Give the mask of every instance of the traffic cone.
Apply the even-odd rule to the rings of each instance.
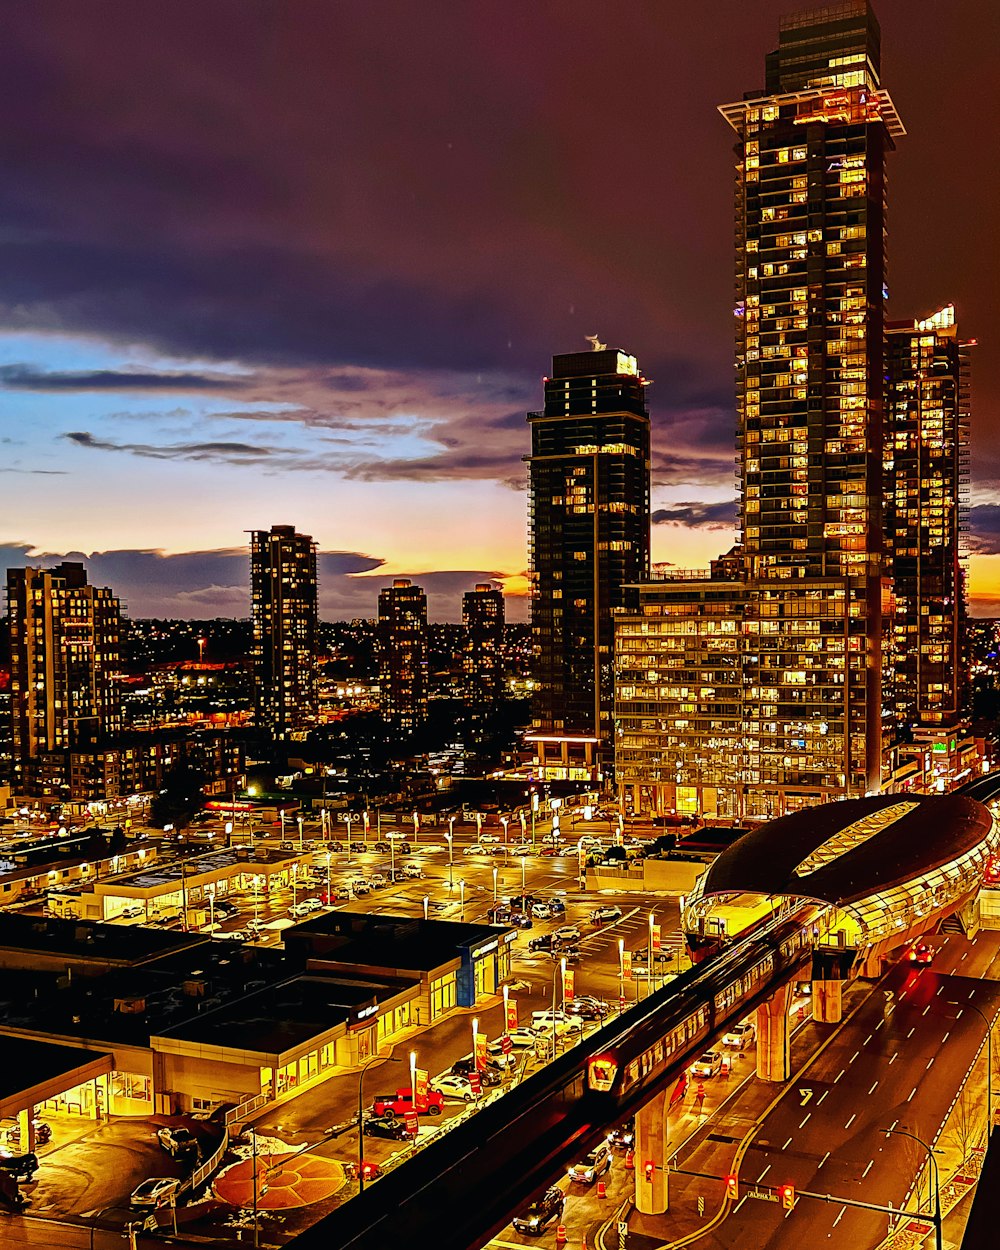
[[[634,1170],[635,1165],[634,1160],[634,1150],[629,1149],[625,1151],[624,1166],[626,1170]]]
[[[564,1246],[567,1242],[567,1238],[566,1227],[563,1225],[557,1225],[555,1241],[557,1246]]]
[[[603,1181],[598,1181],[597,1186],[597,1198],[600,1200],[607,1198],[606,1183]]]

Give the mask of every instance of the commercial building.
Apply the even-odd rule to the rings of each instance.
[[[11,655],[11,709],[14,789],[18,793],[66,793],[69,754],[74,750],[90,749],[112,738],[122,729],[119,684],[121,615],[119,601],[110,589],[90,586],[82,563],[64,562],[52,569],[16,568],[7,571],[7,601]]]
[[[892,711],[898,726],[945,736],[961,722],[968,709],[969,659],[964,640],[967,611],[962,535],[966,524],[968,500],[969,396],[970,343],[959,339],[954,307],[949,305],[925,319],[889,323],[886,464],[886,531],[894,597],[894,660]]]
[[[406,578],[395,578],[391,586],[380,591],[378,602],[377,644],[381,713],[385,723],[397,733],[411,734],[426,722],[428,695],[428,643],[426,594]]]
[[[613,617],[627,602],[628,588],[648,577],[650,541],[650,422],[645,400],[646,382],[633,355],[595,343],[595,350],[554,356],[551,376],[544,380],[544,410],[527,414],[532,436],[529,464],[533,666],[534,690],[531,741],[536,749],[538,774],[544,778],[598,779],[611,764],[613,744]]]
[[[462,662],[464,693],[472,739],[480,740],[488,733],[495,713],[504,695],[504,638],[505,612],[502,590],[488,583],[482,583],[463,595],[463,621],[466,633],[462,648]]]
[[[256,722],[275,738],[293,737],[306,731],[315,722],[317,709],[316,646],[317,614],[316,548],[311,536],[297,533],[292,526],[274,526],[268,531],[251,532],[251,583]]]
[[[736,133],[736,370],[741,548],[717,564],[716,577],[730,577],[741,567],[742,588],[714,589],[712,576],[698,575],[685,586],[641,591],[642,603],[674,623],[667,628],[682,650],[648,666],[682,674],[642,709],[636,697],[620,698],[621,748],[652,758],[657,734],[666,736],[673,775],[653,804],[711,812],[718,800],[717,773],[707,761],[729,738],[737,715],[743,736],[723,768],[728,777],[727,815],[770,817],[799,806],[876,791],[892,777],[892,726],[883,722],[883,684],[891,676],[890,651],[882,645],[891,600],[883,537],[885,218],[885,160],[903,129],[881,80],[879,26],[867,0],[854,1],[782,19],[778,49],[766,58],[765,88],[719,110]],[[620,620],[621,639],[642,640],[643,615]],[[624,650],[618,666],[626,690],[641,669]],[[723,732],[699,709],[722,704]],[[721,680],[717,660],[736,638]]]

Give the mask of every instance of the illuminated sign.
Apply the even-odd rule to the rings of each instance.
[[[636,376],[638,372],[637,361],[636,357],[619,351],[617,354],[617,363],[616,370],[619,375],[625,375]]]
[[[495,939],[483,946],[472,951],[472,958],[475,960],[497,949],[499,944],[499,939]],[[515,936],[512,930],[511,937]]]

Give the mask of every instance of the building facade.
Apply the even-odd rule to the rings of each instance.
[[[463,622],[466,632],[462,652],[463,681],[470,728],[473,739],[480,740],[489,732],[491,721],[504,695],[504,642],[505,610],[502,590],[488,583],[482,583],[463,595]]]
[[[291,737],[306,731],[315,722],[317,709],[316,637],[317,625],[317,576],[315,544],[310,536],[297,533],[292,526],[274,526],[268,531],[251,531],[251,581],[256,723],[277,739]]]
[[[65,562],[51,569],[21,568],[7,570],[7,599],[11,652],[11,711],[14,783],[18,793],[36,793],[42,776],[53,775],[58,794],[71,751],[92,748],[120,733],[122,721],[119,682],[121,619],[120,602],[110,589],[90,586],[82,563]]]
[[[535,742],[540,776],[597,778],[610,763],[613,740],[613,618],[626,605],[629,588],[648,577],[650,541],[650,422],[645,400],[645,383],[634,356],[596,344],[596,350],[554,356],[552,376],[544,380],[544,410],[528,414],[532,440],[529,468],[534,697],[531,741]]]
[[[395,733],[411,734],[426,723],[428,702],[428,652],[427,601],[425,593],[406,578],[398,578],[378,595],[377,643],[381,713],[384,721]]]
[[[886,530],[894,597],[894,666],[892,696],[892,714],[902,730],[928,731],[953,729],[968,713],[969,659],[964,642],[967,613],[962,537],[968,505],[969,393],[970,343],[959,340],[954,307],[949,305],[924,320],[889,323],[886,464]]]
[[[671,619],[684,642],[679,666],[687,681],[666,684],[667,715],[658,695],[640,716],[631,700],[618,697],[623,749],[653,755],[633,740],[657,734],[659,720],[672,725],[673,777],[656,801],[671,810],[678,798],[699,812],[719,802],[717,769],[704,774],[705,762],[728,736],[696,709],[724,704],[723,726],[731,728],[731,696],[739,689],[742,737],[728,764],[727,815],[773,817],[789,809],[880,789],[891,770],[892,727],[883,720],[883,686],[891,677],[891,649],[883,645],[891,604],[883,525],[885,322],[885,160],[903,129],[879,79],[880,38],[877,20],[866,0],[853,1],[782,19],[778,49],[766,59],[765,88],[719,110],[735,132],[736,368],[740,549],[716,563],[717,576],[731,577],[742,568],[742,591],[727,589],[732,615],[724,633],[710,612],[712,576],[699,575],[667,593],[654,584],[640,592],[642,603]],[[713,657],[735,630],[734,679],[722,682]],[[620,620],[621,645],[641,637],[642,613]],[[638,672],[623,649],[617,665],[625,689],[640,687],[624,678]]]

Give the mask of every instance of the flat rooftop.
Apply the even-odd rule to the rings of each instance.
[[[135,926],[125,926],[73,919],[39,917],[10,912],[0,912],[0,950],[39,955],[61,956],[70,959],[134,966],[142,964],[172,952],[209,943],[208,936]]]
[[[515,931],[496,926],[441,920],[335,910],[320,914],[285,931],[283,937],[286,949],[305,958],[313,958],[361,967],[386,968],[418,972],[428,972],[459,959],[463,949],[498,940]]]
[[[25,1104],[25,1095],[34,1092],[46,1097],[110,1070],[113,1065],[113,1057],[108,1053],[49,1042],[41,1042],[0,1035],[0,1092],[0,1117],[15,1115]]]

